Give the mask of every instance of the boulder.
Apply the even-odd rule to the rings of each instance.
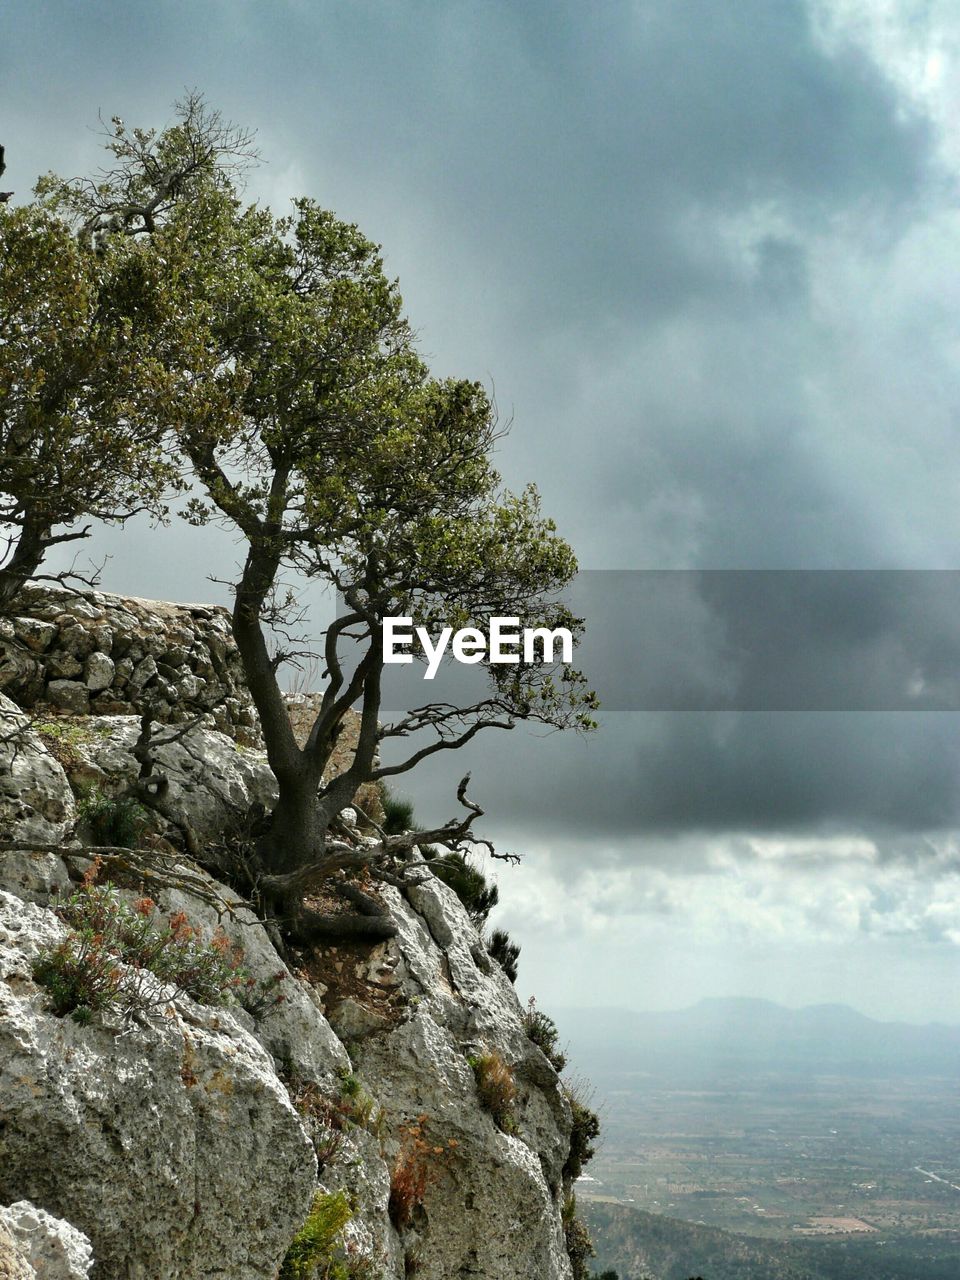
[[[16,617],[12,619],[13,629],[16,636],[27,648],[36,653],[42,652],[48,649],[58,634],[58,628],[51,623],[36,619]]]
[[[70,679],[54,679],[48,684],[46,690],[47,701],[58,710],[71,715],[86,715],[89,710],[89,693],[86,687],[82,684]]]
[[[100,692],[108,688],[112,685],[115,673],[115,666],[111,658],[99,650],[91,654],[88,658],[85,665],[85,682],[88,689],[93,693]]]
[[[255,803],[270,809],[276,799],[276,782],[262,754],[251,750],[239,750],[231,737],[211,729],[195,727],[177,737],[180,731],[169,725],[154,724],[157,743],[156,760],[171,782],[166,798],[168,812],[185,818],[200,841],[216,844]],[[115,790],[137,779],[140,766],[132,754],[141,729],[139,716],[103,716],[96,719],[96,731],[77,744],[76,757],[92,768]]]
[[[93,1266],[93,1254],[89,1239],[68,1222],[55,1217],[27,1201],[19,1201],[8,1208],[0,1208],[0,1221],[23,1259],[29,1264],[30,1269],[25,1274],[41,1280],[88,1280]]]
[[[63,769],[31,729],[29,717],[7,698],[0,694],[0,839],[22,841],[27,846],[32,840],[40,844],[55,844],[65,839],[72,827],[76,816],[73,796]]]
[[[48,678],[57,679],[72,679],[80,675],[83,669],[83,664],[77,656],[62,649],[58,649],[48,654],[45,659],[45,667]]]
[[[16,694],[26,704],[31,703],[42,688],[42,668],[36,656],[19,641],[14,638],[12,626],[9,635],[4,634],[5,628],[0,627],[0,689],[7,689]]]
[[[274,1275],[289,1242],[307,1215],[317,1180],[313,1149],[265,1050],[224,1010],[199,1006],[185,997],[169,1004],[166,1015],[121,1029],[97,1018],[85,1026],[49,1013],[46,994],[32,979],[32,961],[62,935],[63,927],[52,913],[0,891],[0,1201],[30,1200],[81,1229],[92,1242],[99,1280],[259,1280]]]

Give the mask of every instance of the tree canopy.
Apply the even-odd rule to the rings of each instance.
[[[551,727],[591,728],[595,699],[578,673],[560,664],[487,665],[487,690],[468,706],[426,701],[391,721],[383,720],[383,619],[403,614],[426,626],[487,627],[492,616],[517,617],[521,626],[581,629],[559,598],[577,569],[573,552],[543,513],[533,486],[516,495],[504,489],[491,457],[499,432],[495,408],[479,382],[431,377],[376,244],[312,200],[299,198],[286,216],[242,201],[229,166],[236,156],[249,154],[249,141],[192,98],[172,128],[156,134],[113,124],[114,168],[95,183],[44,182],[45,211],[30,211],[70,248],[66,257],[122,279],[137,266],[145,282],[123,318],[123,334],[136,335],[138,308],[156,294],[157,321],[146,325],[143,381],[111,373],[111,359],[94,363],[106,383],[99,402],[78,410],[83,423],[113,422],[148,452],[163,432],[195,488],[186,513],[196,525],[218,519],[243,536],[244,566],[234,589],[233,626],[280,794],[258,848],[260,886],[274,908],[303,923],[302,895],[335,870],[363,865],[383,874],[425,840],[466,848],[480,810],[459,787],[465,815],[423,832],[387,834],[360,849],[343,838],[336,822],[362,785],[405,772],[433,754],[462,747],[481,731],[533,720]],[[289,651],[275,641],[288,633],[298,585],[319,580],[338,589],[345,607],[322,636],[323,699],[305,746],[296,744],[278,674]],[[361,716],[353,763],[336,777],[323,776],[347,712],[356,705]],[[123,383],[125,398],[114,406],[109,391]]]
[[[169,427],[183,399],[183,382],[176,386],[171,372],[183,369],[185,352],[195,366],[198,348],[191,344],[190,314],[170,286],[170,267],[149,236],[177,204],[226,181],[233,163],[250,155],[249,137],[225,124],[195,96],[181,105],[179,123],[161,134],[130,130],[114,119],[107,136],[112,165],[95,178],[69,183],[49,175],[37,182],[35,202],[19,208],[0,203],[0,537],[0,610],[7,609],[26,578],[36,575],[50,546],[86,537],[85,520],[121,521],[140,510],[162,515],[164,495],[177,488],[179,468],[169,453]]]

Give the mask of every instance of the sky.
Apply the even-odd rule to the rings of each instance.
[[[497,846],[523,854],[519,868],[491,867],[504,901],[495,918],[522,946],[518,987],[546,1008],[596,1004],[657,1010],[722,995],[762,996],[793,1005],[840,1000],[876,1017],[960,1022],[960,725],[955,700],[904,711],[898,694],[919,642],[920,684],[954,683],[959,614],[943,577],[906,574],[909,590],[877,595],[871,571],[960,570],[960,10],[948,0],[690,0],[369,3],[134,0],[85,4],[8,0],[0,20],[0,136],[18,201],[42,172],[91,173],[102,160],[98,116],[163,126],[184,89],[200,88],[227,117],[256,130],[264,163],[247,176],[247,195],[279,209],[308,193],[379,241],[432,369],[485,381],[510,427],[497,461],[512,488],[533,480],[585,570],[829,570],[802,632],[808,672],[837,690],[869,687],[864,703],[833,696],[707,708],[624,710],[616,694],[592,737],[494,735],[404,784],[424,818],[447,817],[455,781],[468,768]],[[751,586],[719,598],[703,584],[741,580],[681,573],[688,599],[600,613],[595,626],[642,628],[633,660],[650,681],[680,654],[701,685],[722,682],[748,616],[766,617]],[[238,551],[225,536],[177,525],[99,533],[105,588],[173,600],[223,598],[206,576],[228,577]],[[776,686],[782,651],[771,623],[762,688]]]

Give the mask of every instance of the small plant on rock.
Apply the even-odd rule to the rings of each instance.
[[[94,787],[79,799],[77,807],[78,820],[90,830],[93,841],[96,845],[130,848],[135,848],[147,827],[148,819],[146,810],[130,796],[111,796],[98,787]]]
[[[511,983],[515,983],[518,975],[518,961],[521,949],[519,945],[513,942],[506,931],[497,929],[492,932],[486,945],[489,954],[500,966]]]
[[[384,815],[383,830],[389,835],[403,835],[406,831],[414,829],[414,807],[412,801],[396,796],[390,795],[384,787],[382,795],[382,803]]]
[[[430,1141],[427,1131],[428,1117],[422,1114],[412,1123],[400,1126],[402,1142],[391,1173],[391,1182],[388,1210],[390,1218],[397,1231],[402,1231],[411,1224],[418,1210],[422,1207],[429,1183],[437,1178],[458,1146],[457,1140],[451,1138],[445,1145]]]
[[[600,1129],[599,1117],[587,1103],[585,1095],[587,1091],[583,1084],[565,1085],[565,1092],[571,1107],[573,1118],[569,1153],[563,1169],[563,1177],[573,1182],[580,1177],[584,1167],[593,1157],[595,1153],[593,1142],[599,1135]]]
[[[319,1172],[335,1161],[343,1145],[345,1134],[346,1118],[340,1105],[326,1095],[316,1083],[303,1080],[292,1074],[287,1077],[287,1087],[292,1103],[300,1115],[313,1145],[317,1158]]]
[[[377,1105],[375,1100],[367,1091],[358,1077],[351,1072],[344,1072],[340,1077],[340,1112],[344,1120],[378,1134],[382,1120],[382,1112],[377,1112]]]
[[[283,971],[279,971],[259,981],[250,976],[237,992],[238,1003],[256,1020],[261,1021],[277,1011],[278,1007],[286,1001],[287,995],[280,989],[286,980],[287,974]]]
[[[307,1219],[290,1244],[279,1272],[278,1280],[346,1280],[350,1273],[345,1269],[342,1244],[342,1231],[353,1215],[346,1193],[339,1191],[333,1194],[317,1193]]]
[[[516,1133],[517,1123],[515,1109],[517,1090],[512,1071],[497,1051],[488,1051],[482,1054],[469,1056],[468,1061],[473,1069],[480,1101],[501,1130],[508,1133]]]
[[[242,966],[242,953],[220,929],[206,943],[181,911],[162,919],[152,899],[142,898],[130,905],[112,884],[96,885],[99,864],[93,863],[80,886],[56,911],[70,931],[64,940],[39,954],[33,968],[35,980],[50,992],[53,1011],[59,1016],[72,1015],[76,1021],[87,1022],[94,1013],[111,1010],[126,1018],[146,1014],[185,994],[201,1003],[216,1005],[227,1003],[248,987],[249,976]]]
[[[559,1033],[554,1020],[537,1008],[535,997],[531,996],[528,1001],[527,1008],[523,1016],[524,1028],[529,1039],[538,1046],[558,1073],[562,1072],[567,1063],[566,1055],[557,1048]]]

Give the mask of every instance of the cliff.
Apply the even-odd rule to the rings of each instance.
[[[256,729],[218,613],[92,595],[64,602],[45,593],[8,630],[0,677],[29,711],[0,694],[0,1207],[0,1276],[91,1276],[99,1280],[246,1280],[287,1276],[509,1280],[567,1280],[572,1275],[563,1237],[572,1110],[552,1064],[529,1036],[520,1002],[454,893],[424,866],[374,890],[397,928],[385,943],[351,941],[280,955],[266,928],[224,880],[238,849],[237,821],[272,802],[274,780],[256,747]],[[171,782],[163,814],[139,815],[137,847],[93,865],[83,847],[106,843],[96,823],[119,820],[108,801],[137,776],[136,745],[144,712],[182,726],[158,749]],[[101,960],[107,929],[126,930],[122,963],[104,977],[106,996],[65,1014],[64,980],[80,949],[87,965]],[[234,684],[215,709],[179,693],[171,672],[180,672],[188,694],[199,693],[188,677]],[[109,698],[88,686],[96,654],[114,664]],[[127,666],[141,649],[158,670],[135,688]],[[88,691],[75,702],[52,688],[65,680]],[[186,976],[166,962],[177,947],[193,966]],[[347,813],[349,838],[366,838]],[[214,971],[223,990],[208,991]],[[59,714],[82,703],[81,715]]]

